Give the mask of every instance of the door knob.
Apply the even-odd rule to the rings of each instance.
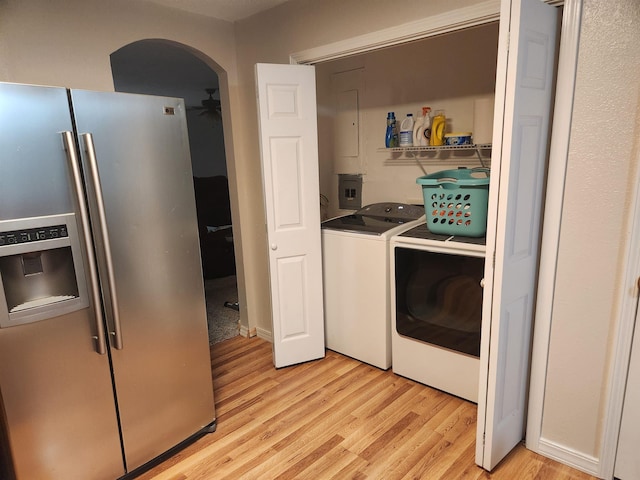
[[[276,244],[271,244],[271,249],[274,251],[278,249],[276,248],[278,248]]]

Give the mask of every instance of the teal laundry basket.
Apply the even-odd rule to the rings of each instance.
[[[428,229],[435,234],[481,237],[486,234],[489,183],[490,172],[488,168],[461,169],[445,170],[417,178],[416,183],[422,186],[423,196]]]

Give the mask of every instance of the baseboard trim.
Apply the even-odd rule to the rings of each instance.
[[[258,337],[272,343],[273,341],[272,333],[271,331],[260,328],[256,328],[255,331],[254,336],[257,334]]]
[[[240,325],[239,334],[244,337],[247,338],[255,337],[257,335],[256,330],[256,328],[249,329],[249,328],[243,325]]]
[[[600,459],[580,452],[544,438],[538,439],[538,448],[534,450],[537,453],[594,476],[598,476],[600,467]]]

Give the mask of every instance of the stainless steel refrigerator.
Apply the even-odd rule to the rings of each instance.
[[[185,440],[216,428],[202,273],[184,103],[181,99],[2,83],[0,87],[0,397],[0,438],[5,442],[5,471],[19,479],[115,479],[130,473]]]

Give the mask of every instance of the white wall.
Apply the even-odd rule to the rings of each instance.
[[[576,450],[580,455],[600,458],[604,414],[608,405],[607,383],[610,379],[613,337],[619,312],[618,301],[625,268],[623,256],[630,229],[629,207],[632,199],[640,148],[640,3],[636,0],[585,0],[579,53],[574,110],[561,232],[542,429],[543,440]]]
[[[176,41],[197,49],[214,59],[231,77],[235,77],[235,54],[233,24],[143,3],[120,0],[111,0],[107,2],[75,0],[4,0],[0,4],[1,12],[0,21],[3,52],[0,58],[0,76],[3,81],[52,85],[101,90],[113,90],[109,55],[123,46],[138,40],[155,38]]]

